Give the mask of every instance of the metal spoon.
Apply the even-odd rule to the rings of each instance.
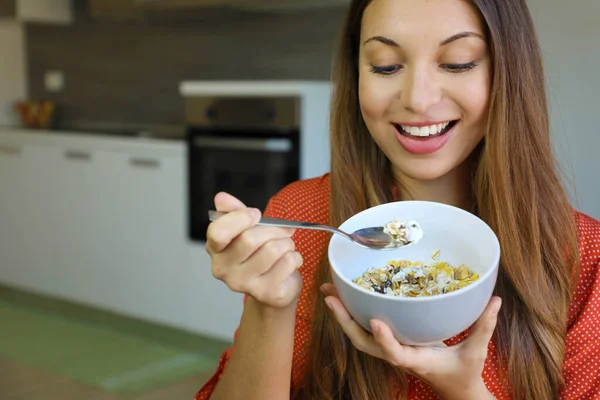
[[[423,237],[423,233],[422,229],[418,223],[410,220],[407,224],[407,234],[403,240],[396,240],[389,234],[384,231],[385,227],[381,226],[363,228],[349,234],[339,229],[326,225],[306,222],[269,218],[262,217],[257,224],[258,225],[305,229],[321,230],[339,234],[358,245],[368,249],[385,250],[395,249],[401,247],[406,247],[417,242]],[[228,213],[212,210],[211,209],[208,213],[210,221],[214,221]]]

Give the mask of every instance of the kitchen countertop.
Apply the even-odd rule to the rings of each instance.
[[[140,124],[122,123],[100,122],[74,122],[67,125],[49,129],[40,129],[40,131],[61,134],[67,133],[72,134],[95,135],[99,136],[150,139],[176,141],[178,140],[183,141],[186,137],[186,127],[182,124],[178,125],[174,124],[167,125],[163,124]],[[31,132],[37,131],[37,129],[30,129],[19,126],[0,126],[0,129],[21,130]]]
[[[0,127],[0,139],[4,145],[36,145],[53,146],[76,149],[84,149],[89,148],[99,150],[119,152],[127,152],[132,154],[153,153],[178,157],[185,156],[186,142],[182,140],[168,140],[150,137],[130,136],[106,133],[93,133],[74,130],[54,130],[26,129],[18,127]]]
[[[184,81],[180,83],[180,94],[185,97],[193,96],[212,95],[216,95],[225,96],[229,95],[236,96],[243,96],[247,95],[254,96],[282,96],[291,95],[306,96],[314,95],[322,97],[324,90],[330,92],[331,86],[330,81],[294,80],[290,81],[286,80],[258,80],[254,81]]]

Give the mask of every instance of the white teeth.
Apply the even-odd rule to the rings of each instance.
[[[422,127],[421,128],[412,126],[405,125],[401,125],[402,129],[409,134],[413,136],[421,137],[425,137],[437,134],[447,127],[450,122],[446,122],[444,123]]]

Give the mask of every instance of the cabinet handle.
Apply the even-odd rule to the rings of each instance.
[[[0,154],[11,155],[15,156],[20,154],[21,153],[21,149],[19,147],[4,145],[0,145]]]
[[[130,160],[130,164],[135,167],[146,168],[157,168],[161,165],[159,161],[155,159],[141,158],[131,158]]]
[[[87,152],[82,151],[70,150],[69,150],[64,153],[65,158],[72,160],[83,161],[91,161],[91,154]]]

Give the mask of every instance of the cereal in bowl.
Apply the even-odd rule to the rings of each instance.
[[[373,267],[369,268],[363,275],[352,281],[358,285],[368,290],[389,296],[422,297],[439,295],[452,292],[465,287],[476,281],[480,277],[464,265],[454,267],[444,261],[438,261],[439,250],[433,256],[433,262],[426,264],[419,261],[401,260],[388,262],[386,266],[377,269]]]

